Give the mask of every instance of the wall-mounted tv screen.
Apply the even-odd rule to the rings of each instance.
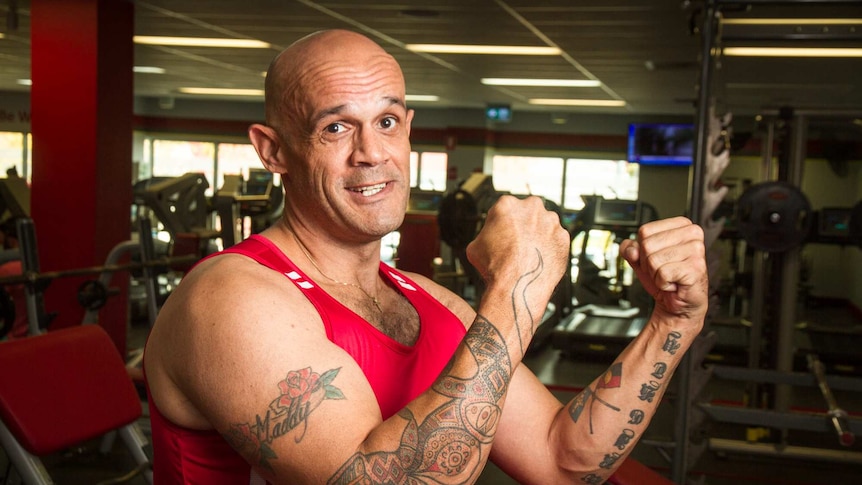
[[[693,124],[647,123],[635,123],[629,125],[628,142],[628,161],[645,165],[691,165],[693,158],[695,133]]]

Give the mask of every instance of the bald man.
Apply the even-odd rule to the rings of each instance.
[[[646,326],[607,371],[568,404],[559,403],[521,361],[569,256],[569,239],[556,214],[546,211],[540,199],[503,197],[489,212],[483,229],[468,249],[468,256],[485,280],[486,290],[476,310],[453,293],[420,275],[400,272],[380,262],[381,237],[400,227],[409,197],[409,133],[414,112],[406,107],[403,75],[397,62],[372,40],[345,30],[319,32],[296,42],[273,60],[266,81],[266,123],[249,127],[250,138],[265,168],[282,177],[285,191],[284,218],[266,231],[198,264],[171,295],[158,316],[146,346],[145,369],[150,400],[156,484],[327,483],[473,483],[489,459],[521,483],[602,483],[621,463],[644,432],[681,357],[701,329],[707,305],[707,282],[702,230],[683,217],[644,224],[635,240],[622,242],[621,251],[657,304]]]

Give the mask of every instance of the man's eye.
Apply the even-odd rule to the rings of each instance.
[[[343,126],[339,123],[334,123],[325,127],[325,131],[328,133],[336,134],[341,132],[342,130],[343,132]]]
[[[393,117],[388,117],[381,120],[381,127],[386,128],[390,128],[394,127],[396,123],[396,119]]]

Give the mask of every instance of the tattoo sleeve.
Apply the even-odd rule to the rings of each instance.
[[[465,338],[466,347],[476,363],[475,375],[457,378],[458,369],[454,368],[456,360],[452,360],[433,387],[434,392],[447,399],[419,422],[407,408],[398,415],[407,422],[397,449],[391,452],[357,453],[330,479],[329,484],[430,483],[449,483],[454,476],[471,477],[479,473],[488,447],[493,439],[501,412],[502,403],[511,378],[512,367],[503,338],[494,326],[480,315]]]

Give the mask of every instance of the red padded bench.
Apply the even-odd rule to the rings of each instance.
[[[116,430],[129,448],[138,465],[143,468],[150,463],[143,449],[148,443],[135,423],[142,414],[141,401],[127,371],[123,360],[107,333],[99,325],[82,325],[52,331],[41,335],[0,343],[0,442],[26,483],[53,483],[38,457],[57,452]],[[151,481],[151,473],[146,470],[145,475]]]

